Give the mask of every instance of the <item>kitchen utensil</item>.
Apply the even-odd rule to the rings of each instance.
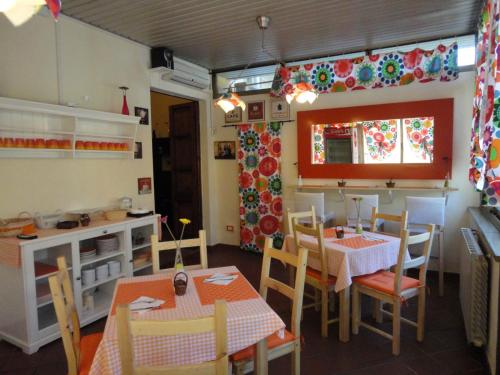
[[[21,212],[17,218],[0,219],[0,237],[14,237],[20,234],[30,235],[36,232],[36,228],[33,220],[31,216],[28,212]]]
[[[96,245],[98,254],[104,254],[119,250],[119,241],[117,236],[113,234],[109,235],[103,236],[96,239]]]
[[[122,197],[120,200],[120,208],[123,210],[129,210],[132,206],[132,198],[128,197]]]
[[[73,221],[67,220],[69,221],[59,221],[56,226],[58,230],[59,229],[72,229],[79,226],[78,221]]]
[[[55,213],[47,214],[35,213],[34,218],[36,225],[39,229],[48,229],[55,228],[57,224],[59,221],[63,221],[64,217],[64,214],[62,210],[58,210],[54,212]]]
[[[108,210],[110,211],[105,211],[104,213],[106,220],[115,221],[123,220],[125,219],[127,215],[127,211],[125,210]]]
[[[99,266],[96,268],[96,277],[98,281],[101,281],[107,279],[109,276],[109,269],[108,264],[104,264]]]
[[[107,263],[109,270],[109,274],[111,277],[119,275],[121,270],[121,262],[119,261],[114,260],[107,262]]]
[[[96,280],[96,270],[94,269],[85,269],[87,270],[82,270],[82,281],[83,285],[89,285],[93,284]]]
[[[129,210],[129,212],[133,214],[145,214],[150,212],[150,210],[146,208],[134,208]]]

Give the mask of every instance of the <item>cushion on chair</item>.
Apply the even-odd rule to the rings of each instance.
[[[268,349],[272,349],[295,340],[295,336],[287,330],[285,330],[285,334],[283,339],[280,338],[277,333],[272,335],[267,338]],[[255,345],[246,348],[232,355],[231,358],[232,361],[238,361],[251,359],[254,355]]]
[[[313,278],[318,280],[321,281],[321,271],[319,271],[310,267],[307,267],[306,271],[306,275]],[[327,284],[330,285],[334,285],[336,282],[336,277],[329,275],[328,276]]]
[[[88,375],[98,346],[101,341],[103,334],[101,333],[97,333],[89,335],[83,336],[80,341],[80,358],[79,375]]]
[[[354,282],[361,285],[377,290],[384,293],[394,295],[394,281],[395,275],[393,272],[385,271],[380,271],[369,275],[361,276],[354,278]],[[405,276],[402,276],[401,285],[401,291],[408,289],[415,288],[421,286],[419,280]]]

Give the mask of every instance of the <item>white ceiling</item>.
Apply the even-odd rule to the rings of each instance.
[[[166,46],[174,50],[174,55],[211,69],[220,70],[244,66],[249,62],[264,64],[273,60],[261,50],[261,34],[254,19],[259,15],[271,16],[271,24],[265,35],[265,48],[279,59],[287,61],[313,57],[328,56],[357,51],[407,44],[415,42],[474,33],[476,28],[481,0],[259,0],[63,0],[63,13],[93,25],[150,46]]]

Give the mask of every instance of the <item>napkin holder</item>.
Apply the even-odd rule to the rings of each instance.
[[[188,277],[186,273],[182,272],[178,272],[175,276],[173,281],[175,293],[178,296],[183,296],[186,292],[188,280]]]

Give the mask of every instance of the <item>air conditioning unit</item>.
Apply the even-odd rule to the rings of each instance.
[[[209,88],[211,83],[211,77],[208,70],[196,65],[180,59],[174,58],[174,69],[162,68],[162,79],[174,81],[179,83],[198,88],[203,89]]]

